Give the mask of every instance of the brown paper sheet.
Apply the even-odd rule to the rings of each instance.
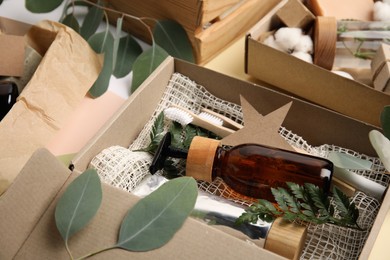
[[[17,102],[6,116],[0,123],[0,194],[4,192],[17,175],[28,159],[37,148],[42,147],[61,129],[73,110],[78,106],[99,74],[101,67],[101,63],[98,57],[80,35],[65,26],[55,22],[43,21],[28,31],[27,38],[28,44],[44,56],[32,78],[20,95]],[[13,28],[8,23],[6,28]],[[8,29],[6,33],[11,33]]]

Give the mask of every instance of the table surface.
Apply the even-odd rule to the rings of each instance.
[[[244,37],[242,37],[213,59],[208,63],[204,65],[204,67],[229,75],[236,78],[253,82],[253,83],[264,84],[244,73],[244,43],[245,45]],[[24,6],[24,0],[4,0],[0,7],[0,15],[9,18],[32,24],[34,24],[44,19],[58,21],[61,14],[63,5],[52,12],[43,14],[33,14],[26,10]],[[387,253],[387,243],[390,239],[390,212],[388,212],[384,223],[381,229],[376,242],[370,256],[370,259],[388,259]],[[109,89],[120,96],[124,97],[128,97],[127,87],[132,78],[131,74],[127,77],[119,80],[113,77],[110,83]],[[143,48],[147,48],[147,46],[143,46]]]

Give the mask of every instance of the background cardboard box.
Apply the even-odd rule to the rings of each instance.
[[[300,97],[304,99],[373,125],[380,126],[379,116],[385,106],[390,104],[390,95],[376,90],[369,86],[350,79],[344,78],[318,66],[303,61],[258,42],[259,37],[264,33],[278,28],[282,25],[275,15],[289,0],[279,0],[277,5],[255,25],[251,29],[247,34],[245,48],[245,72],[250,75],[279,89]]]
[[[115,9],[138,17],[143,17],[157,19],[168,19],[173,20],[181,24],[186,31],[193,48],[196,61],[199,65],[206,62],[245,33],[251,27],[269,11],[274,7],[278,0],[202,0],[157,1],[149,0],[138,1],[132,0],[114,0],[109,2],[110,6]],[[150,36],[146,28],[137,21],[133,19],[125,19],[123,23],[123,28],[139,38],[145,40],[150,40]],[[116,23],[117,15],[109,12],[111,22]],[[151,25],[155,24],[151,20],[146,22]]]
[[[283,124],[286,128],[303,137],[312,145],[330,143],[352,149],[368,155],[376,155],[368,140],[368,132],[377,127],[366,124],[273,90],[242,81],[181,61],[168,58],[140,87],[129,99],[116,115],[94,136],[75,158],[72,165],[73,174],[45,150],[37,151],[10,188],[0,200],[0,233],[0,248],[7,248],[0,252],[1,259],[16,256],[15,258],[36,257],[52,259],[66,256],[63,242],[55,228],[54,221],[54,208],[58,196],[76,174],[84,171],[93,157],[109,146],[118,145],[126,147],[136,138],[155,109],[173,72],[180,72],[205,87],[214,95],[232,102],[239,103],[239,94],[244,95],[253,106],[262,114],[267,114],[293,100],[292,106]],[[97,256],[96,259],[106,259],[110,257],[116,259],[132,257],[136,259],[149,259],[153,258],[176,259],[282,259],[278,256],[189,218],[183,227],[167,245],[157,250],[143,253],[133,253],[122,250],[112,250]],[[119,224],[129,207],[135,203],[135,197],[123,191],[104,185],[103,204],[96,218],[84,230],[72,238],[70,246],[76,256],[116,241]],[[375,230],[371,235],[364,252],[369,254],[377,234]],[[390,206],[389,196],[386,196],[380,213],[388,210]],[[375,226],[376,230],[380,227],[384,218],[379,214]]]

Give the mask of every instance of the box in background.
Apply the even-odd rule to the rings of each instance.
[[[161,1],[146,0],[142,1],[116,0],[109,2],[110,7],[116,10],[139,17],[158,19],[169,19],[178,22],[185,30],[193,47],[196,63],[201,64],[205,63],[241,36],[245,35],[246,31],[274,7],[278,0],[207,0],[203,1],[199,0]],[[150,36],[148,30],[139,22],[132,19],[124,19],[123,24],[123,28],[140,39],[150,41]],[[115,23],[119,15],[114,14],[109,14],[111,22]],[[151,21],[144,20],[150,25],[152,25]]]
[[[277,16],[277,12],[289,2],[288,0],[280,0],[276,6],[265,16],[247,33],[245,51],[245,72],[250,75],[276,88],[317,104],[362,121],[378,126],[380,126],[380,114],[385,106],[390,104],[390,95],[376,90],[370,86],[335,74],[330,71],[304,61],[265,45],[259,41],[260,37],[265,33],[274,30],[283,26],[283,24]],[[362,75],[364,71],[359,71],[358,74]]]

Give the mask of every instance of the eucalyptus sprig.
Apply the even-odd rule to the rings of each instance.
[[[60,22],[70,27],[80,34],[91,46],[95,52],[104,56],[103,66],[101,72],[89,92],[90,96],[94,97],[98,97],[105,93],[108,88],[112,74],[117,78],[121,78],[133,71],[133,76],[129,90],[129,94],[133,93],[150,74],[170,55],[177,58],[192,62],[195,60],[191,44],[183,27],[175,21],[169,20],[158,20],[151,17],[138,17],[109,7],[109,1],[99,0],[95,1],[83,0],[25,0],[25,5],[26,9],[33,13],[45,13],[53,11],[64,3],[62,15],[59,19]],[[144,51],[136,40],[128,33],[122,37],[122,25],[124,19],[130,19],[138,22],[143,25],[150,37],[152,46]],[[118,18],[116,22],[116,31],[113,36],[109,29],[109,25],[108,13]],[[100,33],[99,28],[103,21],[107,22],[105,28]],[[148,24],[153,23],[153,28]],[[85,8],[87,8],[87,12],[85,15]]]
[[[318,186],[308,183],[301,185],[289,182],[287,183],[289,190],[280,187],[271,189],[276,201],[276,205],[266,200],[262,199],[248,207],[242,215],[237,219],[237,224],[246,223],[256,223],[259,219],[267,222],[271,222],[278,217],[282,217],[289,221],[297,220],[317,224],[323,224],[327,223],[359,230],[365,230],[358,225],[357,221],[359,216],[359,212],[354,202],[350,201],[348,197],[335,187],[333,191],[333,197],[334,203],[331,203],[330,199]]]
[[[195,179],[188,177],[181,177],[167,182],[155,191],[138,201],[133,207],[129,209],[120,226],[117,242],[87,254],[77,259],[85,259],[105,251],[118,248],[130,251],[148,251],[161,247],[171,240],[174,235],[181,227],[193,209],[197,198],[197,185]],[[87,226],[94,223],[90,223],[98,211],[102,202],[102,189],[100,179],[95,169],[88,169],[69,184],[63,195],[59,199],[55,211],[55,222],[58,230],[65,243],[65,247],[71,259],[75,259],[69,246],[69,240],[77,233]]]

